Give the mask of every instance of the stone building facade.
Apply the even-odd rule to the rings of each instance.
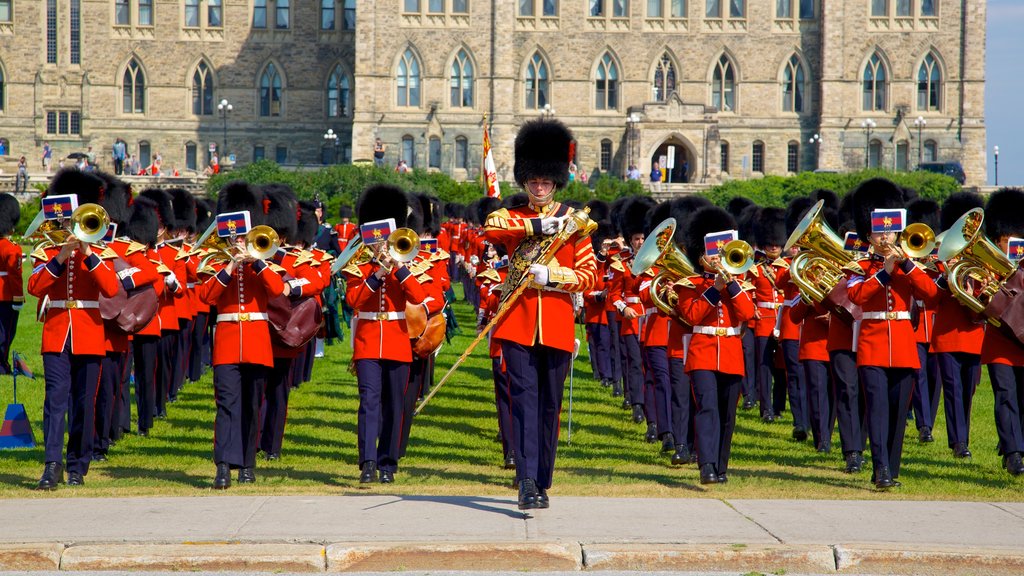
[[[9,140],[12,154],[35,153],[48,138],[60,153],[91,146],[107,153],[115,136],[125,137],[133,151],[163,154],[164,164],[201,168],[211,143],[245,162],[261,156],[294,165],[369,160],[376,137],[387,146],[386,161],[441,170],[460,178],[476,177],[481,165],[483,124],[489,124],[500,178],[511,179],[512,143],[519,124],[549,114],[571,126],[578,140],[576,161],[582,171],[621,174],[633,163],[646,178],[654,161],[669,165],[671,181],[707,182],[818,169],[843,171],[869,166],[912,170],[920,160],[960,160],[971,185],[985,182],[984,74],[986,9],[984,0],[489,0],[0,0],[0,73],[3,79],[0,137]],[[80,133],[62,133],[62,112],[79,112]],[[197,72],[210,78],[212,110],[203,106],[205,84],[195,88]],[[126,101],[141,70],[145,102]],[[80,12],[79,64],[75,62],[73,15]],[[225,120],[216,107],[222,97],[233,105]],[[328,128],[340,137],[325,141]],[[2,5],[12,5],[6,22]]]

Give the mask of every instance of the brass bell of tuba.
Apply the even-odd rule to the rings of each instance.
[[[821,200],[807,212],[787,241],[783,251],[788,251],[795,246],[804,250],[794,258],[790,264],[790,276],[802,294],[815,303],[821,303],[845,277],[842,268],[854,260],[850,253],[844,249],[844,243],[823,219],[822,212],[825,202]]]
[[[696,275],[695,269],[683,252],[676,247],[672,241],[677,224],[675,218],[668,218],[656,227],[650,234],[633,259],[630,270],[636,276],[657,265],[661,270],[653,279],[649,288],[651,298],[657,308],[671,317],[679,318],[675,310],[678,298],[670,285],[684,278]]]
[[[983,314],[992,298],[1016,269],[1016,265],[997,246],[984,236],[982,229],[984,218],[984,211],[980,208],[975,208],[965,214],[945,233],[938,255],[939,260],[945,262],[955,259],[960,259],[947,269],[947,279],[950,291],[960,302],[976,313]],[[983,287],[980,293],[976,297],[969,280],[980,280]],[[987,315],[988,322],[999,327],[1002,323],[996,318]]]

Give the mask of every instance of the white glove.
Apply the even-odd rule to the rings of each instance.
[[[551,235],[559,232],[564,222],[569,216],[564,216],[562,217],[545,217],[541,219],[541,232],[545,235]]]
[[[13,304],[11,309],[17,311],[22,309],[23,305],[24,304],[19,303],[17,304]]]
[[[172,274],[165,276],[164,280],[167,287],[174,289],[178,283],[176,277]]]
[[[546,266],[539,264],[531,264],[529,271],[533,276],[535,284],[546,285],[549,279],[549,271]]]

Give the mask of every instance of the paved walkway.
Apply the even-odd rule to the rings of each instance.
[[[554,498],[551,509],[522,513],[509,498],[375,495],[328,496],[217,496],[180,498],[0,499],[0,570],[102,570],[135,569],[291,571],[492,570],[704,570],[824,573],[973,574],[1024,574],[1024,503],[668,499]]]

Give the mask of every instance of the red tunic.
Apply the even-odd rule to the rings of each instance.
[[[351,264],[344,269],[348,284],[346,300],[356,316],[353,332],[354,350],[352,360],[375,359],[412,362],[412,350],[404,314],[407,304],[421,304],[426,297],[426,292],[406,266],[397,266],[381,281],[374,274],[378,266],[370,261],[360,265]]]
[[[629,267],[632,258],[624,260],[613,261],[610,266],[611,276],[607,283],[608,291],[608,298],[611,302],[613,309],[617,311],[620,322],[620,336],[640,335],[639,319],[644,313],[644,307],[637,293],[634,278]],[[623,313],[628,308],[637,313],[638,318],[628,320]]]
[[[752,273],[752,282],[755,288],[754,299],[757,310],[755,317],[754,333],[756,337],[771,337],[776,327],[778,311],[784,301],[784,293],[782,288],[778,283],[778,278],[781,273],[786,270],[783,260],[777,259],[773,264],[762,263],[755,267],[756,273]]]
[[[151,262],[147,256],[145,246],[126,239],[117,239],[107,245],[112,250],[127,264],[128,268],[118,273],[122,285],[126,291],[152,285],[158,297],[162,293],[164,286],[163,277],[157,270],[156,265]],[[108,351],[121,352],[127,352],[129,345],[129,336],[110,322],[105,322],[106,347]]]
[[[714,286],[715,276],[711,274],[690,278],[693,288],[675,284],[678,297],[677,309],[682,319],[692,326],[693,333],[687,352],[685,371],[707,370],[740,376],[744,375],[744,360],[741,331],[744,323],[753,317],[755,308],[753,301],[737,282],[733,281],[728,285],[726,294],[720,293]],[[703,331],[718,331],[711,334],[700,333]]]
[[[1,238],[0,243],[0,302],[24,303],[24,291],[22,267],[23,255],[21,247],[6,238]]]
[[[268,299],[283,293],[285,286],[280,276],[263,261],[255,262],[239,264],[233,274],[228,275],[225,265],[217,264],[201,272],[206,276],[199,290],[200,298],[208,304],[217,308],[216,326],[213,347],[213,365],[252,364],[273,367],[273,359],[268,320],[245,316],[249,314],[266,315]],[[225,318],[229,314],[234,318]]]
[[[605,276],[607,268],[607,260],[598,258],[596,261],[597,270],[595,283],[590,291],[584,293],[584,318],[586,323],[591,324],[607,324],[606,303],[606,285]]]
[[[981,353],[987,322],[963,305],[947,290],[939,289],[932,305],[935,309],[935,321],[931,341],[931,353],[950,353],[959,352],[977,355]],[[946,285],[943,278],[941,286]]]
[[[801,324],[798,359],[802,361],[812,361],[829,362],[828,348],[829,322],[830,315],[826,313],[822,314],[813,306],[809,305],[802,299],[791,308],[791,316],[794,321]]]
[[[667,347],[669,336],[669,317],[662,312],[656,307],[650,294],[650,286],[654,277],[659,271],[655,268],[637,277],[637,292],[645,309],[643,319],[643,341],[646,346],[661,347]]]
[[[287,292],[295,297],[306,296],[315,298],[321,293],[324,287],[320,273],[312,266],[313,261],[309,259],[298,260],[302,253],[281,248],[273,259],[274,264],[278,267],[274,269],[285,282],[285,274],[289,276]],[[305,346],[294,348],[282,346],[272,339],[274,358],[296,358],[305,352]]]
[[[791,309],[800,299],[800,293],[798,287],[792,282],[789,270],[789,259],[783,259],[786,264],[785,268],[780,272],[777,279],[778,287],[784,291],[784,301],[783,305],[780,309],[781,319],[779,340],[799,340],[800,336],[800,323],[794,320],[791,316]]]

